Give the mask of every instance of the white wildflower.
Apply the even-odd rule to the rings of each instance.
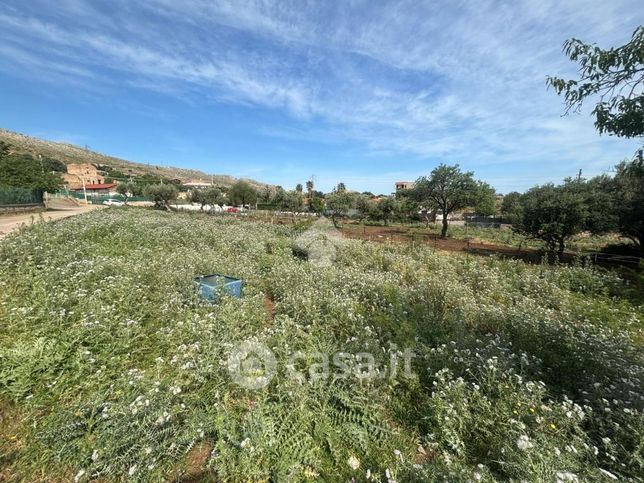
[[[526,450],[531,448],[535,445],[534,444],[527,435],[521,435],[518,439],[516,443],[518,448],[521,450]]]
[[[80,481],[80,480],[85,474],[86,473],[85,470],[81,469],[75,476],[74,478],[74,482],[77,483]]]

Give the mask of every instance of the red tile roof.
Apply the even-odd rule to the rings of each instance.
[[[103,184],[86,184],[85,187],[86,190],[110,189],[116,187],[116,183],[105,183]]]

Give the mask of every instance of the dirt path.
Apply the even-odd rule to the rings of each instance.
[[[347,224],[342,226],[341,231],[345,237],[385,243],[414,243],[430,246],[437,250],[453,252],[463,252],[486,256],[496,255],[506,258],[518,259],[531,263],[540,263],[544,255],[543,251],[527,248],[520,249],[516,247],[488,243],[475,239],[468,240],[451,238],[441,238],[437,232],[410,232],[406,227],[388,226],[363,226]],[[577,255],[573,253],[564,253],[560,261],[566,263],[572,262]],[[606,264],[612,266],[613,264],[607,262]]]
[[[0,240],[13,231],[18,229],[21,225],[29,225],[40,221],[41,219],[45,221],[51,221],[76,215],[103,208],[101,205],[90,205],[86,206],[71,206],[63,208],[53,209],[38,213],[25,213],[0,215]]]

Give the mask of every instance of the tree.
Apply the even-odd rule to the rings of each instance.
[[[129,182],[122,182],[124,183],[119,183],[116,188],[117,193],[118,193],[124,197],[124,202],[127,204],[128,197],[130,196],[131,183]]]
[[[256,203],[258,195],[256,189],[247,182],[243,180],[240,180],[231,186],[227,194],[231,204],[244,206]]]
[[[556,77],[548,77],[547,82],[559,96],[563,93],[567,113],[573,110],[578,112],[586,99],[598,96],[599,98],[592,112],[595,118],[595,126],[599,132],[622,137],[635,137],[644,136],[644,26],[639,26],[634,32],[629,42],[622,46],[605,50],[593,44],[587,44],[575,38],[567,40],[564,44],[563,51],[570,60],[579,64],[579,80],[568,80]]]
[[[271,199],[271,204],[277,207],[281,207],[283,203],[286,196],[286,192],[283,188],[283,187],[278,185],[277,187],[276,185],[275,191]]]
[[[346,191],[346,187],[344,183],[342,182],[340,182],[336,187],[335,191],[340,192]]]
[[[313,196],[314,184],[313,180],[310,180],[306,181],[306,188],[308,197],[310,198]]]
[[[153,184],[145,187],[143,191],[144,195],[149,198],[152,198],[155,203],[155,206],[171,211],[170,204],[172,201],[176,200],[179,192],[176,186],[169,184]]]
[[[211,207],[211,210],[214,205],[222,206],[225,202],[225,197],[223,191],[218,187],[214,186],[210,186],[204,190],[203,195],[205,203]]]
[[[295,188],[295,191],[299,193],[302,193],[303,191],[303,185],[300,183],[298,183]]]
[[[616,166],[616,173],[614,177],[616,200],[616,208],[619,231],[639,244],[640,254],[644,253],[644,159],[640,151],[639,158],[629,162],[622,162]]]
[[[558,249],[559,253],[564,253],[566,239],[582,231],[588,215],[587,208],[584,202],[584,196],[576,189],[568,184],[557,186],[548,184],[534,187],[521,196],[521,218],[513,225],[516,231],[530,237],[543,240],[551,253]]]
[[[30,155],[26,154],[5,154],[0,159],[0,185],[19,187],[33,190],[42,199],[42,192],[53,192],[61,188],[63,184],[63,179],[59,172],[53,171],[50,164],[34,158]]]
[[[478,193],[476,202],[474,207],[477,215],[490,216],[497,214],[496,197],[496,190],[486,183],[478,181],[478,187],[479,193]]]
[[[39,157],[39,160],[42,164],[45,171],[57,172],[62,173],[67,173],[67,168],[66,164],[59,160],[54,158],[44,157]]]
[[[204,190],[199,188],[195,188],[190,190],[189,194],[188,199],[191,203],[199,203],[201,211],[207,203]]]
[[[343,217],[347,215],[349,210],[353,207],[355,201],[353,195],[345,190],[347,189],[339,190],[342,184],[341,182],[336,190],[329,194],[326,199],[326,207],[331,213],[332,220],[335,227],[338,228],[337,221],[338,217]]]
[[[458,165],[452,166],[441,164],[431,172],[430,177],[422,177],[417,180],[412,191],[412,198],[422,204],[427,208],[440,211],[443,215],[441,237],[446,237],[448,229],[448,216],[456,210],[488,204],[488,198],[493,197],[493,193],[487,184],[475,181],[472,172],[462,172]]]
[[[317,214],[319,214],[323,212],[325,208],[324,199],[323,197],[319,196],[314,196],[310,198],[309,199],[309,209],[313,212]]]
[[[296,190],[292,191],[286,192],[282,205],[282,208],[286,211],[291,211],[293,218],[294,223],[296,218],[296,213],[303,211],[304,205],[304,197],[302,193]]]
[[[394,204],[395,214],[399,220],[404,222],[409,221],[415,217],[418,210],[417,204],[412,200],[407,197],[402,197],[396,199]]]
[[[374,206],[373,208],[374,203],[369,196],[360,195],[355,198],[355,207],[358,213],[358,219],[361,223],[364,218],[370,217],[373,212]]]
[[[395,211],[395,204],[394,199],[387,197],[381,199],[376,203],[375,210],[375,215],[379,220],[383,221],[384,225],[388,225],[388,222],[392,217]]]
[[[511,192],[504,196],[501,205],[501,213],[503,216],[504,222],[512,224],[518,223],[522,215],[521,194],[517,192]]]

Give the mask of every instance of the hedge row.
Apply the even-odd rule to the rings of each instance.
[[[30,189],[8,186],[0,186],[0,205],[26,204],[31,203],[38,203],[42,201],[42,196],[40,193]]]

